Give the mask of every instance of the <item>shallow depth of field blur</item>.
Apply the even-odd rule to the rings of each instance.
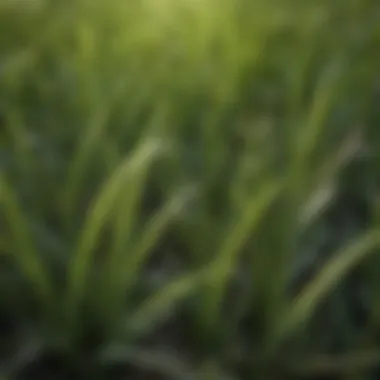
[[[380,380],[380,2],[369,0],[107,0],[0,0],[0,376],[1,380],[58,379],[207,380],[283,379],[296,380]]]

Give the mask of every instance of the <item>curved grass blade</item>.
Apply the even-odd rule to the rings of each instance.
[[[322,74],[317,85],[312,106],[310,111],[307,117],[306,124],[299,134],[299,141],[298,141],[296,161],[302,165],[307,163],[312,155],[322,142],[325,130],[327,126],[326,122],[338,98],[338,95],[342,85],[342,77],[341,73],[343,69],[339,61],[327,68]]]
[[[208,271],[203,270],[197,272],[188,274],[172,281],[155,294],[150,297],[137,308],[128,319],[126,326],[126,332],[127,336],[133,335],[138,336],[143,333],[146,334],[160,322],[164,318],[173,311],[177,304],[196,292],[204,282]]]
[[[133,287],[135,281],[139,276],[142,267],[148,258],[149,254],[163,234],[167,227],[194,196],[192,189],[185,189],[167,201],[167,202],[151,219],[144,228],[136,244],[132,246],[129,252],[125,252],[126,243],[118,248],[122,250],[113,258],[113,262],[110,262],[107,279],[104,285],[105,287],[109,284],[106,296],[108,301],[114,300],[116,308],[124,303],[125,296]],[[124,224],[122,222],[120,231],[122,234],[122,227]],[[112,309],[112,303],[109,308]],[[128,234],[127,230],[124,234]]]
[[[349,244],[334,255],[331,258],[312,281],[308,284],[299,296],[295,299],[288,312],[280,323],[278,330],[275,334],[275,341],[279,342],[291,335],[295,330],[309,321],[316,309],[327,294],[333,290],[351,270],[367,256],[374,252],[375,248],[379,246],[380,242],[380,236],[379,231],[371,230],[359,238]]]
[[[236,224],[221,243],[221,248],[216,258],[210,267],[208,286],[203,295],[203,311],[204,321],[210,325],[214,324],[218,318],[219,310],[226,287],[235,268],[237,259],[240,252],[249,237],[259,225],[263,216],[280,192],[281,186],[278,182],[266,186],[255,196],[247,202],[246,206],[242,211]]]
[[[123,161],[110,179],[104,185],[98,196],[95,200],[92,207],[89,211],[72,260],[69,268],[67,298],[69,315],[75,315],[78,304],[84,295],[87,277],[92,266],[92,258],[100,234],[103,226],[111,211],[118,206],[116,201],[120,196],[122,190],[132,181],[139,181],[139,173],[143,173],[145,168],[150,165],[155,158],[159,155],[162,150],[161,144],[156,141],[145,141],[142,145],[138,147],[132,155]]]
[[[62,197],[63,195],[62,204],[64,205],[64,209],[66,220],[69,221],[73,212],[74,212],[77,200],[78,194],[82,184],[85,179],[85,174],[88,167],[91,163],[91,159],[98,146],[101,142],[103,137],[107,119],[109,114],[103,110],[99,110],[91,119],[85,133],[80,139],[80,143],[75,154],[70,163],[66,181],[67,185],[63,190]]]
[[[50,278],[49,271],[39,256],[29,230],[27,219],[20,207],[14,191],[11,186],[4,177],[0,177],[0,204],[3,210],[6,220],[9,225],[13,240],[13,248],[9,252],[13,252],[13,258],[19,268],[24,274],[28,280],[33,286],[38,297],[44,306],[48,306],[53,300],[54,287],[52,279]]]

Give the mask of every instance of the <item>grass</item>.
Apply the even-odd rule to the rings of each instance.
[[[31,2],[34,6],[25,8],[16,1],[0,7],[0,171],[1,332],[1,373],[5,379],[58,378],[208,379],[269,378],[283,379],[346,378],[376,379],[378,369],[378,257],[377,146],[377,112],[373,85],[377,80],[378,7],[369,1],[331,2],[273,2],[234,0],[109,2],[80,0]]]

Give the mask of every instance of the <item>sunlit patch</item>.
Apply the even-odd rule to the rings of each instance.
[[[41,10],[47,5],[47,1],[45,0],[3,0],[1,1],[0,2],[0,11],[3,10],[9,10],[30,11],[37,11]]]

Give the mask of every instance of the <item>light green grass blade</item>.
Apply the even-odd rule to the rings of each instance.
[[[207,272],[203,270],[198,272],[185,275],[169,283],[160,290],[145,301],[139,306],[136,309],[127,320],[126,329],[127,336],[133,335],[138,336],[142,334],[146,334],[174,310],[177,304],[196,292],[197,292],[204,281],[207,274]]]
[[[221,243],[221,247],[214,262],[211,264],[207,289],[205,289],[203,296],[203,308],[202,313],[206,324],[214,324],[218,318],[219,308],[223,298],[225,290],[235,269],[238,256],[240,252],[247,240],[259,225],[262,218],[265,213],[279,194],[281,187],[280,183],[276,182],[267,185],[256,195],[249,200],[239,216],[235,224],[228,233],[226,237]]]
[[[300,213],[300,224],[305,230],[313,224],[317,220],[333,199],[336,193],[336,187],[335,183],[327,183],[327,184],[318,188],[310,195],[301,212]]]
[[[128,287],[133,286],[134,279],[136,279],[144,262],[146,261],[147,257],[162,235],[169,223],[173,221],[176,216],[178,216],[186,205],[195,195],[194,189],[186,189],[179,193],[168,201],[166,205],[159,211],[152,218],[144,229],[140,238],[132,253],[130,260],[128,259],[124,266],[127,268],[127,273],[124,273],[124,277],[129,285]]]
[[[13,236],[13,249],[9,250],[13,253],[13,258],[19,268],[25,275],[28,280],[33,286],[38,297],[44,306],[49,306],[53,300],[54,286],[47,267],[39,256],[29,230],[27,219],[22,210],[19,204],[14,191],[11,186],[3,176],[0,176],[0,205],[3,210],[5,218]]]
[[[315,92],[312,106],[306,120],[306,123],[299,132],[299,137],[297,150],[298,154],[296,157],[298,163],[302,165],[307,164],[312,154],[313,154],[323,138],[327,120],[333,107],[336,103],[338,97],[338,93],[341,88],[342,80],[341,72],[343,69],[339,64],[331,64],[322,74],[317,85]]]
[[[64,207],[64,212],[68,225],[74,213],[77,203],[77,199],[80,190],[86,178],[86,171],[93,161],[93,157],[99,145],[102,141],[106,125],[107,115],[99,110],[93,117],[82,136],[76,152],[70,163],[66,181],[67,185],[63,190],[62,195],[62,203]]]
[[[367,256],[375,251],[373,250],[380,245],[380,236],[379,231],[370,231],[349,244],[331,257],[331,258],[312,281],[308,284],[302,292],[294,301],[289,310],[280,323],[280,327],[275,335],[277,340],[281,340],[289,336],[298,328],[308,322],[320,303],[342,280],[349,272]]]
[[[67,296],[69,315],[74,313],[80,301],[84,294],[87,280],[92,267],[92,258],[103,226],[109,216],[110,212],[116,207],[118,207],[117,200],[126,186],[131,181],[139,181],[138,176],[144,172],[144,168],[149,165],[158,156],[162,150],[161,144],[157,141],[145,141],[133,154],[122,162],[113,175],[105,184],[94,202],[92,207],[89,211],[74,254],[69,268],[68,277],[68,287]]]
[[[104,283],[104,290],[105,303],[99,305],[103,310],[106,304],[108,309],[112,313],[113,311],[117,312],[122,310],[129,292],[133,287],[136,280],[140,277],[142,267],[149,257],[149,254],[156,245],[163,234],[167,227],[182,210],[187,203],[193,196],[194,192],[190,189],[186,189],[175,196],[169,199],[165,205],[149,220],[137,240],[137,242],[130,242],[126,241],[118,247],[118,250],[110,260]],[[119,227],[120,235],[119,243],[122,243],[123,235],[128,236],[128,229],[123,231],[123,227],[127,224],[121,223]],[[120,215],[120,222],[124,219],[123,215]]]

